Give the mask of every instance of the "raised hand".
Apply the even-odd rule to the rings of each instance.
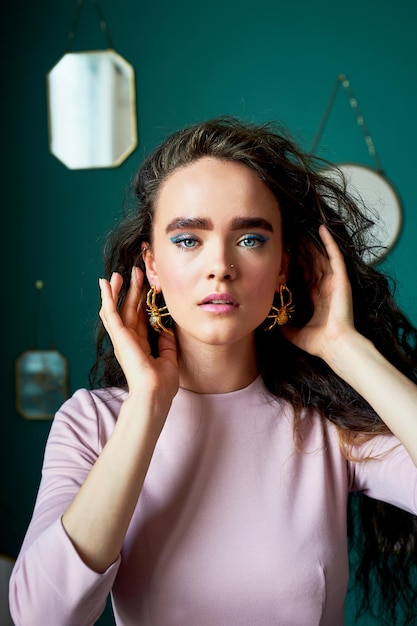
[[[314,307],[313,315],[307,324],[301,329],[286,327],[282,330],[286,337],[296,345],[309,353],[322,358],[330,364],[339,338],[346,337],[346,333],[356,333],[354,325],[351,288],[343,257],[335,241],[325,226],[321,225],[319,231],[320,235],[326,249],[327,255],[318,252],[316,262],[316,279],[312,289],[311,296]]]
[[[134,510],[160,433],[179,385],[175,337],[162,334],[159,341],[160,357],[153,358],[147,338],[147,327],[143,301],[143,275],[139,268],[133,268],[130,286],[119,314],[117,307],[118,297],[123,281],[120,274],[114,273],[109,281],[100,278],[102,305],[100,311],[100,316],[113,344],[116,356],[125,374],[129,390],[128,398],[123,401],[112,433],[93,466],[87,478],[61,519],[65,529],[82,559],[93,570],[102,573],[118,558]]]
[[[143,287],[143,274],[139,268],[133,266],[130,286],[119,314],[117,307],[117,302],[123,280],[120,274],[114,272],[109,282],[101,278],[99,282],[101,291],[102,305],[99,314],[112,342],[117,360],[122,368],[126,378],[130,395],[142,394],[157,391],[166,396],[168,405],[178,390],[179,379],[175,338],[165,333],[161,333],[159,340],[159,355],[156,359],[151,355],[151,351],[148,341],[148,329],[146,321]]]

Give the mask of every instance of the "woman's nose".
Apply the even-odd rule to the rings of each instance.
[[[235,264],[230,262],[230,259],[228,259],[226,253],[222,252],[215,257],[210,263],[208,277],[211,279],[226,280],[230,280],[234,278],[236,274]]]

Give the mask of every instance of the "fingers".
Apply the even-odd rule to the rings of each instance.
[[[342,310],[344,316],[352,314],[352,291],[350,282],[347,271],[344,257],[338,245],[326,226],[321,225],[319,231],[328,256],[326,260],[327,266],[327,270],[323,270],[323,274],[320,280],[321,287],[327,285],[327,293],[335,296],[335,300],[338,304],[337,309],[339,316]]]
[[[120,293],[123,283],[122,275],[114,271],[109,281],[102,278],[98,279],[101,292],[102,305],[99,314],[101,319],[110,335],[109,324],[116,324],[116,328],[122,325],[131,328],[137,328],[139,319],[138,313],[141,303],[143,280],[143,275],[139,268],[133,266],[132,271],[130,285],[119,314],[117,307]]]
[[[344,267],[344,259],[342,254],[335,240],[327,228],[323,223],[319,228],[319,233],[326,250],[329,260],[331,265],[342,263]]]
[[[122,287],[123,281],[122,275],[118,273],[114,271],[109,282],[111,289],[113,301],[117,304],[118,299],[121,287]]]
[[[327,277],[333,276],[339,280],[345,282],[347,280],[347,274],[345,260],[343,255],[338,245],[326,226],[323,223],[319,228],[319,233],[325,248],[326,254],[320,253],[317,257],[317,262],[316,273],[317,285]]]
[[[120,323],[120,319],[117,310],[117,300],[121,285],[122,277],[118,274],[119,278],[113,275],[111,280],[109,281],[103,278],[99,279],[101,299],[102,304],[99,313],[99,315],[109,335],[112,335],[110,325]]]
[[[131,279],[129,288],[125,300],[121,309],[121,316],[126,326],[134,328],[137,326],[139,317],[138,314],[141,306],[143,293],[142,289],[143,285],[143,274],[138,267],[133,267],[131,273]]]

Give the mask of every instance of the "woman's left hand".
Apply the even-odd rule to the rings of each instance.
[[[328,256],[318,253],[316,261],[316,280],[311,293],[314,309],[312,317],[304,327],[300,328],[283,327],[282,331],[286,337],[296,345],[311,354],[320,357],[347,383],[354,389],[370,404],[392,432],[403,443],[417,467],[417,386],[397,369],[377,350],[372,342],[356,330],[354,325],[351,287],[342,253],[326,227],[322,225],[319,231]]]
[[[283,327],[283,334],[292,342],[300,348],[313,355],[321,357],[330,364],[332,354],[340,337],[346,337],[346,333],[356,333],[354,325],[351,287],[342,253],[326,227],[321,224],[319,232],[328,256],[318,252],[315,267],[316,275],[311,294],[314,311],[312,317],[303,328]]]

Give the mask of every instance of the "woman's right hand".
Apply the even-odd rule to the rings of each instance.
[[[130,286],[121,310],[117,311],[117,304],[123,280],[120,274],[114,272],[110,280],[100,279],[102,305],[100,311],[100,316],[113,344],[116,357],[126,377],[130,394],[122,404],[113,430],[80,489],[62,517],[62,522],[67,533],[83,561],[94,571],[102,573],[118,558],[149,467],[158,438],[179,385],[179,378],[175,338],[162,333],[159,340],[159,358],[152,357],[147,335],[148,331],[143,299],[143,275],[139,268],[133,268]]]
[[[143,398],[155,392],[161,401],[161,393],[165,398],[168,410],[172,400],[178,391],[179,383],[176,343],[175,337],[162,332],[158,341],[159,355],[156,359],[152,356],[148,340],[148,330],[145,307],[143,287],[143,272],[137,267],[133,267],[130,285],[124,302],[119,313],[117,309],[118,296],[123,282],[122,276],[116,272],[112,274],[110,281],[102,278],[99,281],[101,292],[102,305],[99,314],[113,344],[115,355],[126,377],[130,397],[138,395]]]

